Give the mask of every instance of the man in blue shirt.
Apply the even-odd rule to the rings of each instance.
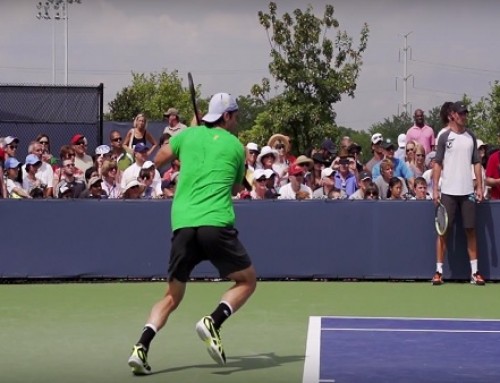
[[[414,176],[412,172],[403,160],[393,157],[397,146],[388,139],[381,144],[384,151],[384,158],[390,159],[393,163],[394,167],[394,177],[401,177],[407,182],[409,191],[413,192],[414,180]],[[373,166],[372,175],[373,179],[377,178],[380,174],[380,162]]]

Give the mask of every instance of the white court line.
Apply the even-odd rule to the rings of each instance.
[[[307,337],[304,367],[303,378],[302,383],[319,383],[320,363],[320,345],[321,323],[321,317],[317,316],[311,316],[309,319]]]
[[[500,322],[500,319],[494,319],[472,318],[439,318],[407,317],[387,317],[365,316],[323,316],[320,318],[333,319],[363,319],[370,320],[374,319],[391,320],[399,320],[403,321],[407,320],[412,321],[418,320],[423,321],[459,321],[470,322],[468,321],[475,322]]]
[[[321,331],[347,331],[370,332],[422,332],[427,333],[425,332],[434,333],[500,333],[500,330],[452,330],[430,329],[403,329],[381,328],[322,328]]]

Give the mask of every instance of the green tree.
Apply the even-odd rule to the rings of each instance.
[[[177,71],[169,72],[165,70],[159,73],[152,73],[148,74],[132,72],[132,84],[122,89],[108,105],[110,109],[109,118],[116,121],[130,121],[139,113],[145,113],[148,118],[152,120],[163,120],[163,113],[170,107],[174,107],[178,109],[181,117],[189,123],[194,114],[191,102],[188,88],[183,86],[183,80],[179,75]],[[207,104],[206,100],[199,100],[199,109],[206,110]],[[197,91],[198,97],[200,92],[200,86],[198,86]]]
[[[478,138],[480,138],[487,143],[496,145],[498,140],[497,135],[500,129],[500,86],[499,81],[495,81],[488,96],[481,98],[477,103],[473,104],[470,98],[464,95],[464,102],[468,105],[469,113],[468,123],[470,128],[474,130]]]
[[[245,96],[239,96],[237,99],[238,106],[239,108],[237,129],[236,133],[239,133],[248,130],[252,128],[258,115],[266,109],[266,104],[261,100],[257,98],[250,95]]]
[[[365,23],[362,29],[358,47],[354,48],[353,39],[344,31],[339,31],[339,23],[334,17],[334,6],[326,5],[324,15],[320,18],[314,15],[311,5],[304,11],[295,8],[292,15],[285,13],[279,18],[276,2],[269,2],[269,13],[258,12],[259,21],[266,31],[271,48],[269,69],[276,82],[276,90],[282,90],[281,94],[269,100],[270,80],[265,77],[260,85],[253,85],[252,95],[268,102],[267,109],[258,117],[252,130],[246,131],[242,139],[263,143],[271,134],[280,133],[290,136],[294,152],[303,152],[312,146],[318,145],[326,136],[335,139],[338,135],[335,123],[335,114],[333,106],[345,94],[353,98],[362,62],[362,54],[366,49],[368,37],[368,27]],[[338,31],[332,41],[328,34],[333,30]]]
[[[381,133],[384,139],[389,139],[393,142],[397,144],[397,139],[398,135],[402,133],[406,133],[409,128],[413,125],[413,120],[407,113],[403,113],[398,116],[396,114],[389,118],[385,118],[383,122],[376,123],[372,125],[369,129],[370,136],[376,133]]]

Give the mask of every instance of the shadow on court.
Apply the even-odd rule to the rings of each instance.
[[[228,375],[239,372],[251,370],[256,370],[281,366],[285,364],[304,361],[304,355],[295,355],[279,356],[274,353],[266,353],[262,354],[245,356],[238,356],[228,357],[226,365],[223,367],[218,366],[214,363],[193,365],[180,366],[156,371],[151,374],[158,374],[169,373],[186,370],[200,368],[209,368],[218,369],[218,371],[213,372],[213,374],[220,375]]]

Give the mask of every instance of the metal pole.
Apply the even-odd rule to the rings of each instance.
[[[55,85],[56,83],[56,55],[55,36],[55,18],[52,18],[52,84]]]
[[[68,0],[64,0],[64,5],[63,3],[64,8],[65,22],[65,84],[67,87],[68,83],[68,21],[69,17],[68,6]]]

